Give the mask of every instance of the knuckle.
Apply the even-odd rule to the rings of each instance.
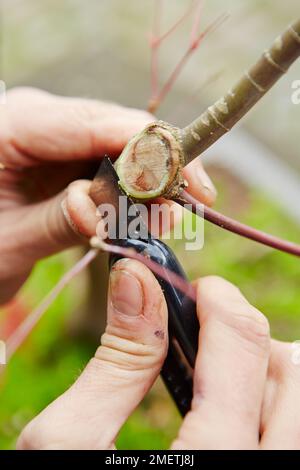
[[[224,321],[241,337],[264,350],[270,349],[270,328],[268,320],[263,314],[253,307],[244,303],[240,303],[240,305],[236,305],[231,309],[226,311],[224,317]]]
[[[209,312],[208,319],[212,318],[230,328],[241,337],[265,349],[270,348],[270,328],[269,323],[266,317],[246,300],[238,288],[222,278],[214,276],[210,276],[201,280],[200,284],[201,290],[199,297],[200,304],[205,305],[205,309]]]
[[[167,346],[165,342],[157,341],[156,344],[151,344],[144,342],[139,342],[112,334],[106,333],[102,334],[101,344],[96,353],[94,358],[96,362],[100,362],[126,371],[135,371],[149,369],[157,369],[161,367],[166,355]]]
[[[85,180],[75,180],[68,185],[67,190],[68,195],[69,193],[74,191],[81,190],[82,188],[82,184],[88,182]]]
[[[210,275],[205,277],[200,280],[202,287],[202,295],[206,295],[215,297],[217,291],[222,288],[222,292],[225,288],[230,288],[237,292],[240,292],[238,288],[223,278],[219,276],[214,275]]]
[[[222,310],[224,310],[225,306],[234,299],[234,300],[243,298],[241,293],[239,289],[234,285],[230,283],[224,279],[218,276],[206,276],[208,277],[201,278],[198,282],[198,298],[200,306],[211,312],[215,312],[217,314],[222,314]]]

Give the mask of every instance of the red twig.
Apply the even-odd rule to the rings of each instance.
[[[200,210],[203,206],[199,201],[186,191],[182,191],[182,196],[183,200],[181,199],[176,200],[182,207],[186,202],[192,205],[192,212],[198,214],[196,215],[203,214],[204,219],[226,230],[241,236],[278,250],[287,253],[300,257],[300,245],[287,241],[263,232],[234,220],[208,207],[204,206],[204,211]]]
[[[128,248],[106,243],[101,240],[97,237],[93,237],[91,240],[91,246],[94,248],[98,248],[104,251],[125,257],[134,259],[141,262],[148,267],[151,271],[159,276],[163,279],[170,282],[178,289],[189,297],[196,302],[196,291],[194,287],[188,282],[183,279],[175,273],[161,266],[157,263],[139,253],[132,248]]]
[[[157,42],[158,42],[159,45],[175,31],[190,15],[194,9],[195,2],[202,3],[202,0],[193,0],[190,5],[190,6],[187,10],[172,27],[163,34],[160,37]]]
[[[178,78],[186,63],[192,54],[196,51],[200,44],[203,40],[208,34],[216,29],[227,17],[227,15],[222,15],[216,20],[210,26],[206,28],[206,30],[198,35],[190,44],[188,48],[180,60],[159,94],[156,101],[160,104],[171,90],[175,82]]]
[[[151,95],[153,99],[156,96],[158,91],[158,52],[161,40],[160,36],[160,18],[161,14],[162,0],[156,0],[155,7],[154,15],[153,28],[150,40],[151,56]]]
[[[148,107],[148,111],[152,112],[156,110],[160,104],[157,100],[159,92],[158,91],[158,56],[159,48],[164,40],[168,38],[192,12],[196,3],[201,6],[203,0],[193,0],[190,5],[190,6],[182,16],[165,33],[160,34],[160,19],[162,15],[162,0],[156,0],[154,15],[153,27],[150,38],[151,60],[151,95]],[[197,12],[199,9],[197,7]]]
[[[159,276],[164,280],[172,282],[174,286],[183,292],[193,300],[196,301],[196,292],[194,287],[189,283],[172,272],[146,257],[138,253],[133,249],[129,248],[125,248],[110,244],[106,244],[97,237],[94,237],[91,241],[92,249],[71,268],[60,280],[50,292],[42,301],[26,318],[17,328],[9,338],[7,342],[7,359],[9,360],[12,356],[19,348],[32,331],[49,307],[68,283],[78,274],[87,267],[90,263],[97,255],[99,249],[108,252],[119,255],[123,257],[135,259],[146,265],[151,271]]]
[[[194,21],[192,26],[190,38],[190,44],[192,44],[197,40],[198,32],[200,25],[201,18],[202,12],[204,5],[204,0],[199,0],[198,3],[198,4],[195,9]]]
[[[198,29],[201,16],[200,15],[202,8],[202,2],[199,3],[192,29],[190,42],[188,47],[186,51],[175,67],[169,78],[166,82],[159,93],[154,95],[150,101],[148,109],[151,112],[155,112],[159,106],[171,90],[191,55],[197,50],[203,40],[212,32],[219,26],[228,18],[228,14],[223,14],[219,17],[202,32],[197,34]]]
[[[33,310],[19,326],[9,338],[7,342],[7,359],[10,359],[11,357],[22,344],[31,332],[46,311],[67,284],[78,274],[87,267],[90,262],[97,256],[97,250],[91,250],[83,257],[65,274],[50,292],[37,307],[37,308]]]

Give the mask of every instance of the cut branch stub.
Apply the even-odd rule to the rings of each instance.
[[[300,19],[276,39],[272,47],[264,52],[256,64],[250,68],[229,92],[206,110],[201,116],[185,128],[181,130],[161,121],[151,124],[143,131],[132,139],[125,148],[116,163],[116,170],[120,179],[120,185],[128,195],[136,199],[151,199],[161,196],[171,199],[177,199],[184,185],[181,169],[208,148],[227,132],[244,116],[277,81],[288,69],[291,64],[300,56]]]
[[[158,121],[149,125],[140,133],[130,140],[117,161],[115,165],[120,181],[120,185],[125,192],[130,196],[136,199],[152,199],[161,196],[169,198],[176,197],[184,185],[184,182],[181,171],[185,164],[185,158],[182,150],[181,135],[180,130],[162,121]]]

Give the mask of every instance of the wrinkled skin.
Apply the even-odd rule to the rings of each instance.
[[[194,375],[194,396],[191,410],[184,420],[171,449],[300,449],[299,437],[300,407],[299,402],[300,372],[299,365],[293,365],[291,345],[270,340],[268,320],[247,301],[236,287],[221,278],[210,277],[197,280],[197,312],[201,326],[198,353]],[[141,401],[159,374],[167,349],[167,310],[162,291],[152,273],[143,265],[133,260],[122,260],[116,264],[111,274],[108,304],[108,322],[100,346],[82,374],[71,388],[39,414],[23,431],[18,442],[18,449],[112,449],[117,435],[122,425]]]
[[[0,164],[6,168],[0,172],[0,301],[8,301],[22,284],[38,259],[73,245],[84,243],[94,233],[97,222],[94,205],[88,196],[89,180],[72,181],[82,176],[91,162],[107,153],[115,157],[119,155],[129,138],[153,120],[153,116],[143,112],[94,101],[55,97],[37,90],[19,89],[9,92],[7,105],[0,112]],[[197,281],[197,312],[201,326],[198,355],[194,375],[194,395],[191,412],[185,417],[172,449],[300,449],[300,408],[299,404],[300,368],[292,358],[292,345],[271,340],[267,319],[249,303],[235,286],[220,278],[209,277]],[[120,428],[148,391],[160,372],[167,350],[167,309],[163,294],[155,278],[147,268],[136,261],[122,260],[115,265],[110,276],[107,327],[97,351],[75,383],[26,426],[18,441],[18,449],[112,449]],[[198,161],[184,171],[192,193],[206,204],[211,204],[215,197],[215,189]]]

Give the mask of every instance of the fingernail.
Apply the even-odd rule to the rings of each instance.
[[[196,173],[199,180],[204,189],[210,193],[214,195],[216,195],[217,192],[215,187],[213,183],[201,165],[196,168]]]
[[[116,269],[111,272],[110,279],[110,293],[112,305],[116,313],[120,313],[129,316],[138,316],[142,314],[143,310],[143,290],[140,281],[131,273],[122,269]]]

